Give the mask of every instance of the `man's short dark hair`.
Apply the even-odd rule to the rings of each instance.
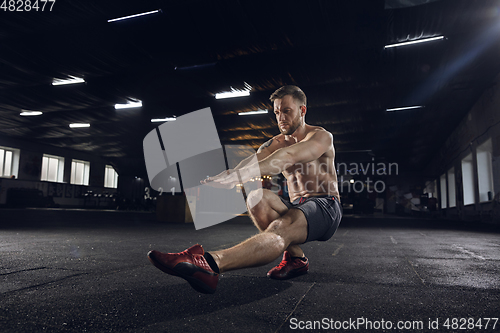
[[[283,97],[287,95],[291,95],[295,100],[299,106],[303,105],[306,106],[307,99],[305,93],[298,87],[294,85],[285,85],[287,86],[283,86],[275,91],[270,97],[271,102],[275,102],[273,101],[277,99],[282,99]]]

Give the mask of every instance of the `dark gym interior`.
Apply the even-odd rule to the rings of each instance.
[[[0,332],[273,332],[304,331],[493,332],[500,330],[498,307],[500,299],[500,0],[389,0],[233,1],[1,0],[0,21]],[[288,281],[267,279],[266,272],[277,264],[222,273],[215,295],[198,294],[184,280],[164,274],[148,263],[147,251],[179,252],[198,242],[210,251],[231,247],[259,232],[244,210],[211,227],[196,230],[193,218],[211,207],[228,208],[217,196],[204,197],[183,187],[177,173],[165,178],[163,187],[154,186],[144,138],[164,124],[175,127],[195,111],[210,108],[219,145],[253,152],[280,132],[269,96],[283,85],[298,85],[307,96],[306,123],[324,128],[333,135],[339,191],[344,214],[339,228],[331,240],[303,245],[311,264],[309,274]],[[286,198],[288,186],[282,175],[262,175],[257,184]],[[235,98],[218,98],[229,91],[245,94]],[[183,146],[173,138],[161,146]]]

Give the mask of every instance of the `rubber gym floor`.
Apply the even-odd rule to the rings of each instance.
[[[336,234],[329,241],[307,243],[303,248],[310,261],[310,273],[292,280],[276,281],[266,277],[267,271],[279,262],[281,258],[266,266],[230,272],[221,275],[216,293],[212,295],[199,294],[182,279],[165,274],[151,265],[145,256],[150,249],[166,252],[178,252],[198,242],[208,251],[231,246],[255,234],[256,230],[248,217],[239,217],[216,226],[196,231],[192,224],[156,222],[154,213],[52,209],[0,209],[0,332],[294,332],[298,331],[333,332],[500,332],[500,278],[500,230],[497,226],[460,222],[384,216],[345,216]]]

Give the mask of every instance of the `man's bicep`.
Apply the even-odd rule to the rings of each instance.
[[[266,142],[259,147],[256,154],[259,161],[265,158],[273,153],[276,149],[275,145],[273,145],[273,143],[277,144],[276,143],[274,138],[272,138]]]
[[[268,148],[270,147],[273,142],[274,139],[272,138],[266,142],[259,147],[257,151],[257,153],[261,153],[262,152]]]

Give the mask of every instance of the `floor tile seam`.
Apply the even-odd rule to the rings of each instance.
[[[0,293],[0,295],[12,294],[15,293],[24,291],[38,288],[59,283],[68,279],[85,275],[88,275],[88,273],[78,273],[80,274],[75,274],[71,275],[58,279],[38,284],[8,291]]]
[[[66,268],[42,266],[43,267],[37,267],[20,270],[15,271],[11,272],[4,273],[0,273],[0,276],[5,276],[19,273],[36,271],[43,270],[57,270],[64,271],[79,272],[83,272],[83,270]]]
[[[275,333],[279,332],[283,326],[289,319],[297,309],[302,301],[304,300],[306,296],[309,292],[316,284],[316,282],[313,282],[307,290],[302,296],[296,304],[294,308],[287,317],[276,330]]]

